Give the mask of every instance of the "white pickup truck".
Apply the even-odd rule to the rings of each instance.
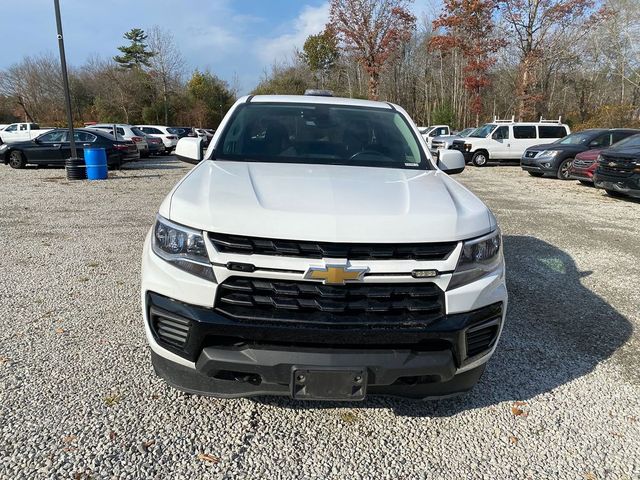
[[[11,143],[30,140],[52,129],[50,128],[41,128],[38,124],[32,123],[14,123],[1,128],[0,129],[0,144],[5,143]]]
[[[183,137],[176,146],[176,158],[196,164],[164,200],[144,245],[141,294],[145,329],[156,373],[174,387],[194,393],[219,396],[286,395],[302,400],[362,400],[366,394],[387,394],[419,398],[450,395],[468,390],[477,382],[497,345],[508,305],[500,231],[493,214],[476,196],[449,176],[464,169],[463,154],[454,150],[442,150],[436,162],[406,111],[394,104],[310,94],[303,96],[256,95],[240,98],[225,116],[203,156],[200,138]]]

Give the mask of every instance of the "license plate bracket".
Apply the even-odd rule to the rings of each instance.
[[[354,401],[363,400],[366,394],[367,382],[367,369],[347,368],[343,369],[335,368],[313,368],[295,367],[292,369],[291,390],[292,398],[304,400],[350,400]]]

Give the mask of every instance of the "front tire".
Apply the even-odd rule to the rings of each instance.
[[[561,162],[558,168],[557,173],[557,178],[561,180],[570,180],[570,171],[574,158],[567,158]]]
[[[483,151],[479,151],[474,154],[472,158],[472,164],[477,167],[481,167],[485,166],[488,162],[489,158],[487,153]]]
[[[528,174],[534,177],[543,177],[544,174],[541,172],[537,172],[529,171]]]
[[[15,150],[10,153],[9,160],[9,164],[12,168],[17,169],[22,169],[26,166],[26,162],[23,153],[17,150]]]

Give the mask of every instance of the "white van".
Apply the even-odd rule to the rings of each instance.
[[[491,123],[487,123],[475,131],[469,136],[463,139],[456,139],[450,148],[458,150],[462,152],[467,162],[471,162],[476,166],[485,166],[490,160],[501,161],[519,161],[524,152],[528,148],[541,143],[551,143],[570,134],[570,128],[565,124],[561,123],[561,117],[557,120],[545,120],[541,118],[539,122],[516,122],[513,117],[511,120],[495,120]]]

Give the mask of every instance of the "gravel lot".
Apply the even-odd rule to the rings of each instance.
[[[613,199],[577,183],[531,178],[516,167],[470,168],[457,177],[489,204],[499,219],[504,233],[511,304],[502,342],[479,386],[467,396],[440,402],[414,402],[378,397],[361,404],[297,404],[286,399],[222,400],[185,395],[169,388],[153,374],[143,331],[139,302],[139,263],[143,239],[165,194],[189,168],[170,159],[155,159],[112,175],[112,181],[68,183],[61,169],[13,170],[0,164],[0,440],[0,478],[30,478],[390,478],[522,478],[623,479],[640,478],[640,341],[638,337],[640,285],[640,202]]]

